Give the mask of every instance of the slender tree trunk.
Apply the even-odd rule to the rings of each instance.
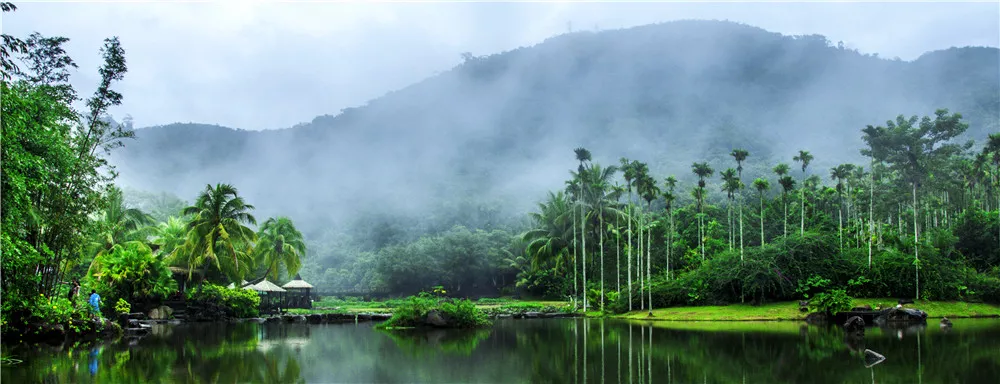
[[[584,312],[586,312],[588,308],[587,273],[587,260],[586,237],[586,213],[583,204],[581,204],[581,227],[582,249],[582,259],[583,301]]]
[[[643,290],[645,287],[645,281],[643,271],[643,255],[644,249],[643,238],[644,230],[643,226],[644,216],[644,212],[642,212],[640,206],[640,211],[637,217],[638,236],[637,241],[637,263],[638,271],[637,269],[639,284],[640,310],[645,309],[645,297],[643,294]]]
[[[573,237],[574,235],[573,244],[574,253],[573,256],[573,264],[574,294],[573,301],[574,311],[577,307],[577,300],[579,297],[579,286],[578,281],[577,272],[579,268],[579,257],[578,259],[579,251],[579,244],[577,240],[577,224],[576,217],[577,215],[575,207],[573,210]]]
[[[668,210],[670,229],[668,238],[667,253],[667,280],[671,279],[670,261],[672,254],[672,239],[674,235],[674,220],[672,212],[672,209]]]
[[[874,179],[875,170],[874,169],[874,161],[872,157],[870,168],[871,168],[870,173],[871,175],[870,180],[870,184],[869,221],[868,248],[868,266],[870,270],[872,263],[872,243],[874,236],[874,228],[873,211],[874,201],[873,197],[875,184]]]
[[[915,266],[915,279],[916,291],[915,300],[919,300],[919,235],[917,215],[918,211],[917,200],[917,189],[916,182],[912,182],[913,190],[914,230],[914,249],[916,265]]]
[[[628,214],[627,220],[628,228],[628,243],[626,246],[626,253],[628,276],[628,286],[627,286],[629,302],[629,311],[632,311],[633,307],[632,284],[632,261],[631,257],[632,249],[632,206],[630,201],[627,208]],[[631,201],[631,195],[629,199]]]
[[[652,229],[651,227],[647,229],[646,258],[647,256],[646,265],[646,280],[647,288],[646,288],[648,297],[647,304],[648,304],[649,314],[652,315],[652,311],[653,307],[652,305],[651,288],[651,237]],[[649,208],[651,211],[651,203]]]
[[[616,222],[616,227],[615,225],[616,233],[616,291],[620,293],[620,244],[620,214],[615,214]]]
[[[805,173],[803,170],[803,184],[800,188],[800,197],[801,195],[800,204],[801,210],[800,232],[800,236],[804,236],[804,223],[805,203],[805,199],[804,195],[805,189]]]
[[[765,242],[764,227],[764,206],[763,204],[764,200],[763,193],[761,193],[760,200],[760,228],[761,242],[761,246],[764,246]]]
[[[783,190],[782,194],[783,210],[784,210],[783,217],[783,236],[787,238],[787,205],[788,207],[787,200],[787,194]]]
[[[744,240],[743,236],[744,232],[743,227],[743,201],[742,190],[739,190],[740,194],[738,195],[739,215],[740,244],[740,255],[741,263],[744,259]]]
[[[732,215],[732,201],[730,198],[727,205],[727,224],[728,234],[729,240],[728,238],[729,249],[731,252],[734,248],[734,235],[735,229],[733,224]]]
[[[605,306],[605,289],[604,282],[605,284],[604,269],[604,249],[603,244],[604,234],[603,211],[603,207],[601,207],[599,213],[600,230],[599,233],[600,263],[600,270],[601,268],[600,277],[601,282],[600,287],[601,291],[600,300],[600,309],[603,313]],[[602,337],[603,339],[603,332]]]
[[[843,253],[843,197],[839,197],[840,203],[838,209],[838,228],[840,247],[840,253]]]

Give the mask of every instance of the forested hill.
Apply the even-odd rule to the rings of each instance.
[[[868,124],[881,124],[897,115],[932,115],[937,107],[962,113],[971,126],[966,135],[979,140],[998,130],[1000,50],[993,48],[951,48],[928,53],[913,61],[889,60],[842,48],[820,36],[787,36],[732,22],[680,21],[611,31],[573,33],[554,37],[534,46],[487,56],[466,55],[462,65],[334,116],[322,116],[289,129],[255,132],[195,124],[177,124],[136,130],[136,140],[113,155],[124,184],[148,190],[166,190],[189,199],[207,183],[230,182],[252,203],[272,208],[302,221],[353,218],[361,211],[420,216],[449,214],[440,207],[484,200],[510,214],[533,207],[546,190],[558,189],[576,164],[572,149],[583,145],[593,152],[595,161],[609,165],[624,156],[649,163],[652,175],[660,179],[670,172],[687,179],[692,161],[731,162],[728,153],[736,146],[750,150],[750,163],[788,161],[798,149],[809,149],[816,157],[814,169],[825,177],[830,166],[847,161],[860,161],[861,129]],[[496,210],[478,209],[443,221],[487,226],[501,219]],[[296,97],[294,88],[285,96]]]

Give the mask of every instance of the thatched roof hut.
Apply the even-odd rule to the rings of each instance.
[[[303,280],[299,274],[296,274],[293,280],[289,281],[289,282],[282,286],[282,288],[289,289],[311,289],[315,287]]]

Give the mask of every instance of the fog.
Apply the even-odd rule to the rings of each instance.
[[[997,48],[945,52],[935,61],[922,54],[951,47],[1000,46],[999,4],[629,4],[500,4],[258,5],[241,8],[217,4],[27,4],[5,20],[5,33],[39,32],[73,37],[71,53],[82,67],[76,86],[88,93],[94,78],[99,37],[120,34],[131,68],[120,88],[127,101],[114,112],[117,118],[129,113],[143,129],[111,158],[121,172],[119,184],[145,190],[170,192],[190,201],[206,184],[233,183],[262,216],[291,215],[308,234],[345,229],[362,217],[397,221],[415,232],[432,231],[427,222],[488,227],[520,218],[551,190],[562,189],[576,163],[572,148],[587,146],[601,165],[616,165],[620,156],[647,162],[658,181],[671,174],[688,181],[691,161],[709,161],[718,169],[734,165],[727,153],[736,146],[752,152],[746,177],[771,176],[770,167],[804,148],[817,156],[811,168],[824,177],[831,165],[860,159],[860,128],[905,114],[929,115],[942,106],[967,115],[972,139],[997,130]],[[679,19],[730,19],[738,22],[684,21],[647,25]],[[473,53],[465,63],[460,52]],[[682,197],[691,185],[681,184]]]

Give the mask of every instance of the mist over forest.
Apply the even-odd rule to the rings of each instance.
[[[731,21],[679,21],[617,30],[570,33],[553,37],[536,45],[489,55],[463,53],[464,64],[356,107],[284,129],[256,131],[186,122],[135,130],[135,139],[110,157],[120,173],[117,183],[132,191],[165,192],[189,201],[207,184],[232,183],[262,216],[278,214],[291,216],[311,243],[308,259],[325,259],[333,247],[312,246],[320,239],[348,238],[358,248],[370,250],[449,230],[454,227],[519,230],[548,191],[561,190],[570,170],[577,168],[572,149],[584,146],[593,153],[595,163],[614,165],[622,156],[647,162],[655,180],[676,174],[682,191],[692,186],[691,162],[706,161],[718,170],[731,163],[729,152],[738,146],[752,153],[743,172],[752,178],[769,173],[771,165],[787,162],[801,149],[816,155],[810,171],[826,179],[829,168],[848,161],[863,164],[861,129],[902,115],[932,115],[937,107],[960,113],[970,126],[961,139],[981,140],[1000,129],[1000,49],[980,47],[941,47],[910,62],[862,54],[818,35],[787,36]],[[722,196],[720,188],[710,187],[709,196]],[[293,88],[284,97],[297,98]]]

